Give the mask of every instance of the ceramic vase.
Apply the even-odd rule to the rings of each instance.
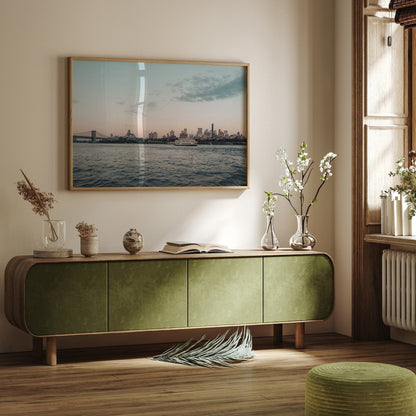
[[[124,234],[123,239],[123,245],[126,250],[131,254],[133,255],[140,251],[142,249],[143,245],[143,238],[141,234],[134,229],[133,228]]]
[[[80,239],[80,253],[86,257],[91,257],[97,255],[99,252],[99,243],[98,236],[88,236],[90,237]]]

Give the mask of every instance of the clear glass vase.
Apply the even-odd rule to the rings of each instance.
[[[279,242],[275,233],[274,229],[273,218],[274,220],[274,215],[267,215],[266,231],[265,232],[261,240],[261,245],[262,249],[267,250],[277,250],[279,247]]]
[[[290,247],[295,250],[310,250],[314,247],[316,243],[316,239],[313,235],[309,233],[308,226],[308,222],[309,216],[297,215],[297,230],[295,234],[290,238],[289,243]]]
[[[59,250],[63,249],[65,245],[66,231],[66,224],[64,220],[44,220],[42,223],[42,241],[43,249],[53,251]]]

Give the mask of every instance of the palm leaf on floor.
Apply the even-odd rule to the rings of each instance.
[[[163,361],[193,366],[202,366],[206,367],[223,366],[229,366],[235,363],[251,359],[254,355],[252,348],[252,337],[248,328],[244,327],[242,330],[238,330],[227,339],[228,330],[224,335],[219,335],[213,339],[205,341],[205,334],[197,341],[190,340],[181,345],[172,347],[163,353],[153,357],[154,360]]]

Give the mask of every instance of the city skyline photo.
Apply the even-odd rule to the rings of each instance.
[[[70,58],[70,189],[159,188],[182,187],[223,187],[244,188],[248,186],[248,168],[247,93],[248,64],[204,63],[198,62],[146,61],[106,59]]]
[[[210,130],[213,123],[216,129],[226,130],[231,134],[239,133],[246,136],[247,67],[243,65],[203,64],[94,60],[74,60],[72,71],[72,134],[96,130],[107,136],[113,135],[122,136],[129,130],[137,137],[147,138],[150,133],[156,132],[160,137],[173,130],[177,135],[185,128],[194,135],[199,128]]]

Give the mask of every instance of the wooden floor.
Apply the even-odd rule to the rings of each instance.
[[[354,342],[343,336],[333,334],[305,335],[306,349],[297,351],[293,347],[293,338],[285,338],[281,348],[274,349],[271,338],[255,339],[255,357],[252,361],[239,364],[232,368],[210,369],[184,366],[154,361],[149,357],[166,349],[167,345],[162,345],[58,351],[58,364],[55,368],[41,364],[28,353],[0,354],[0,415],[92,415],[96,416],[115,415],[119,416],[132,415],[190,415],[280,415],[300,416],[304,414],[304,398],[305,378],[309,369],[322,363],[344,361],[368,361],[395,364],[408,368],[416,372],[416,347],[392,341],[380,342]]]

